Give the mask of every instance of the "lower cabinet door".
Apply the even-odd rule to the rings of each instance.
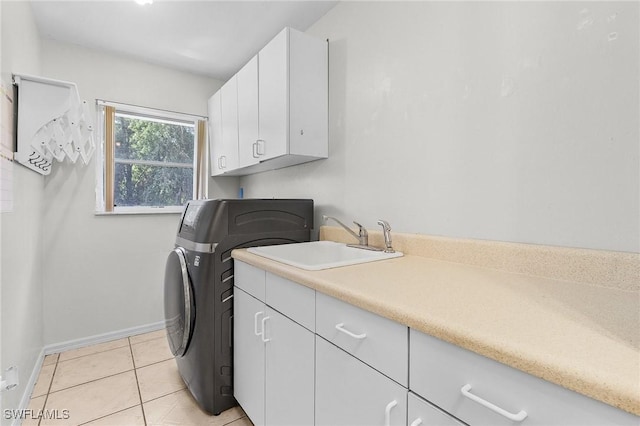
[[[265,344],[262,337],[262,321],[266,316],[265,304],[236,287],[234,291],[234,396],[255,426],[265,425]]]
[[[305,426],[314,424],[314,396],[315,334],[274,310],[268,307],[265,325],[266,351],[266,394],[265,423],[269,426]]]
[[[444,412],[417,396],[411,392],[408,393],[408,426],[464,426],[464,424],[455,418]]]
[[[407,389],[317,335],[316,340],[316,400],[315,421],[316,425],[338,426],[342,425],[349,426],[386,426],[390,425],[405,426],[407,421]]]

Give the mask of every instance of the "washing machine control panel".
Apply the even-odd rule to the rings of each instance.
[[[203,205],[197,204],[188,204],[180,229],[180,234],[184,234],[193,235],[195,230],[199,212],[202,206]]]

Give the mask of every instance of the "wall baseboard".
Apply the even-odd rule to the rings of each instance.
[[[135,335],[159,330],[165,327],[164,321],[128,328],[105,333],[67,341],[53,344],[45,345],[44,352],[47,355],[88,346]]]
[[[45,355],[45,351],[43,347],[40,352],[25,388],[19,404],[19,409],[27,409],[29,404],[30,398],[40,373],[44,359]],[[16,417],[11,424],[14,426],[20,426],[23,420]]]

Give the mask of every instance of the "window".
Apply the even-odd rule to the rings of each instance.
[[[108,102],[99,101],[104,125],[103,170],[98,179],[102,184],[99,192],[98,211],[122,213],[153,212],[172,212],[181,211],[183,205],[189,200],[206,196],[207,173],[206,168],[206,124],[203,118],[194,116]]]

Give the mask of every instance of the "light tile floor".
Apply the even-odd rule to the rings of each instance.
[[[28,408],[35,417],[40,413],[44,414],[43,418],[26,418],[23,422],[23,426],[74,425],[128,426],[157,426],[164,425],[253,426],[240,407],[234,407],[217,416],[209,416],[197,406],[179,375],[175,361],[170,352],[164,330],[135,336],[46,356]]]

